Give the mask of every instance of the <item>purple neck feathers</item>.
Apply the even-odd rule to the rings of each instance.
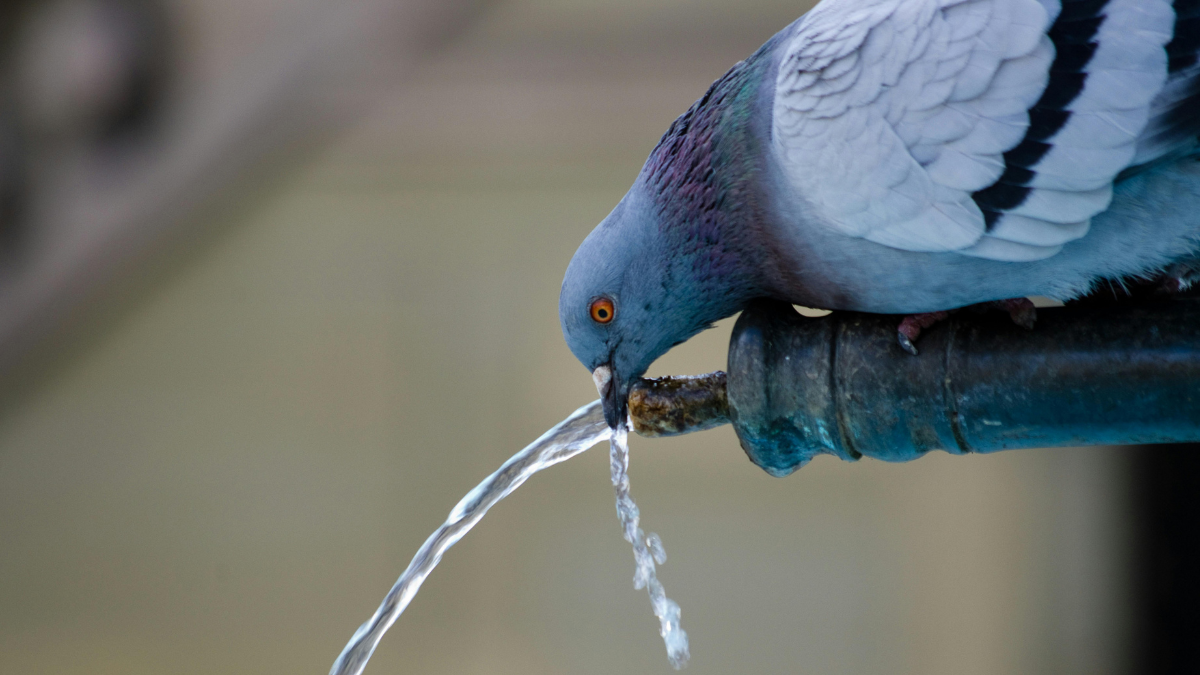
[[[761,221],[761,202],[757,180],[765,144],[753,127],[760,84],[769,59],[762,57],[764,50],[733,68],[710,87],[707,93],[671,125],[645,164],[638,182],[653,203],[672,282],[689,285],[702,298],[707,311],[724,316],[736,311],[740,304],[761,293],[759,256],[751,235]],[[697,315],[696,320],[707,323],[715,319]]]

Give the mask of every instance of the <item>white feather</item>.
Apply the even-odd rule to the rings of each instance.
[[[1200,65],[1196,65],[1171,75],[1170,79],[1152,103],[1149,115],[1150,119],[1145,130],[1138,139],[1138,147],[1131,164],[1136,165],[1150,162],[1172,153],[1186,145],[1194,146],[1196,142],[1194,137],[1183,136],[1170,126],[1172,114],[1176,109],[1195,93],[1196,78],[1200,77]]]
[[[1185,95],[1181,88],[1170,101],[1160,96],[1167,78],[1165,47],[1173,32],[1174,13],[1169,0],[1109,0],[1094,40],[1098,45],[1087,67],[1083,89],[1067,107],[1071,114],[1064,126],[1044,142],[1050,146],[1031,169],[1030,190],[1021,203],[1000,215],[986,234],[982,214],[971,195],[994,184],[1006,172],[1005,153],[1021,144],[1029,127],[1029,111],[1044,95],[1056,49],[1046,33],[1060,12],[1060,0],[824,0],[797,24],[782,50],[774,107],[773,151],[790,186],[821,211],[822,219],[843,233],[907,251],[951,251],[998,260],[1035,260],[1053,255],[1064,243],[1087,235],[1090,219],[1110,205],[1114,177],[1144,153],[1160,151],[1144,132],[1155,110],[1167,111]]]
[[[1054,144],[1036,167],[1036,173],[1029,186],[1054,190],[1089,192],[1111,183],[1116,172],[1128,165],[1135,151],[1135,144],[1131,142],[1119,147],[1077,147]]]
[[[1085,69],[1087,76],[1081,93],[1066,107],[1073,113],[1064,126],[1047,142],[1052,146],[1032,168],[1035,174],[1027,186],[1034,188],[1021,204],[1008,213],[1028,219],[1013,221],[1021,224],[1020,242],[1036,243],[1029,230],[1039,221],[1050,223],[1085,223],[1110,205],[1112,180],[1134,159],[1137,139],[1149,120],[1151,102],[1164,85],[1167,74],[1165,46],[1173,30],[1174,14],[1167,0],[1110,0],[1104,8],[1105,18],[1095,36],[1096,49]],[[1049,242],[1056,238],[1057,232],[1050,228],[1044,235]],[[1003,227],[1007,214],[994,228]]]
[[[985,235],[973,246],[963,249],[959,253],[970,256],[999,261],[1014,262],[1027,262],[1045,259],[1053,256],[1061,250],[1062,246],[1041,247],[1004,240]]]
[[[821,210],[831,224],[846,234],[908,250],[951,251],[971,246],[984,232],[983,216],[970,194],[995,181],[1004,170],[1002,154],[1019,142],[1028,126],[1028,110],[1044,89],[1053,50],[1043,32],[1048,24],[1046,10],[1038,0],[824,0],[797,24],[782,57],[776,85],[773,150],[791,185]]]
[[[1038,189],[1031,191],[1023,203],[1007,212],[1053,223],[1068,224],[1086,220],[1107,208],[1111,202],[1112,192],[1111,183],[1098,189],[1089,191],[1065,191]]]
[[[1115,147],[1136,141],[1145,125],[1147,116],[1143,108],[1131,110],[1117,110],[1083,113],[1073,112],[1068,124],[1053,137],[1054,146],[1087,147]]]
[[[1090,221],[1085,221],[1066,224],[1052,223],[1010,213],[1002,216],[987,233],[988,237],[1039,247],[1051,247],[1058,246],[1082,237],[1090,230]]]

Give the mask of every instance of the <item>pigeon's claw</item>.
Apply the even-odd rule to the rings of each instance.
[[[900,347],[915,357],[918,353],[915,344],[922,331],[948,318],[951,312],[955,310],[906,315],[897,328],[897,337]],[[1017,325],[1032,330],[1036,321],[1036,308],[1028,298],[1022,297],[978,304],[971,307],[977,311],[992,309],[999,309],[1008,313],[1013,322]]]
[[[1160,293],[1172,295],[1185,293],[1200,281],[1200,260],[1190,259],[1175,263],[1167,267],[1162,276],[1159,288]]]
[[[946,310],[927,313],[906,315],[899,325],[897,331],[898,342],[902,349],[914,356],[918,355],[918,351],[914,345],[923,330],[932,326],[948,318],[950,313]]]
[[[992,304],[996,307],[1008,312],[1009,316],[1015,324],[1028,330],[1033,330],[1037,318],[1036,309],[1031,300],[1025,297],[996,301]]]

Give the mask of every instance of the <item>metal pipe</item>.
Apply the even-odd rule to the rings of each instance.
[[[673,436],[700,431],[730,423],[725,372],[717,371],[706,375],[694,376],[676,376],[638,380],[631,389],[629,396],[629,407],[633,430],[640,435],[647,437]]]
[[[1034,330],[1019,328],[1002,313],[959,312],[921,335],[919,357],[907,354],[896,345],[896,317],[840,311],[818,319],[802,317],[787,303],[762,299],[748,308],[737,321],[730,342],[727,379],[714,375],[689,379],[686,388],[643,380],[631,392],[630,409],[635,431],[644,435],[674,435],[731,421],[749,458],[772,475],[790,474],[817,454],[829,453],[851,461],[866,456],[891,461],[908,461],[937,448],[956,454],[1036,447],[1139,444],[1200,441],[1200,298],[1183,298],[1134,305],[1076,306],[1040,310]]]

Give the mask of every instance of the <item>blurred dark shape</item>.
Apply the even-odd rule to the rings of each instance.
[[[0,3],[0,375],[56,327],[92,306],[105,285],[198,225],[196,213],[228,202],[247,185],[248,174],[299,148],[311,149],[357,119],[374,102],[393,93],[411,67],[464,28],[483,5],[476,0],[310,0],[298,3],[244,0],[216,7],[204,0],[12,0]]]
[[[1200,650],[1196,646],[1200,628],[1200,444],[1167,444],[1142,447],[1132,451],[1132,477],[1135,512],[1134,570],[1135,612],[1134,661],[1137,673],[1200,673]]]
[[[18,124],[17,102],[13,74],[14,68],[12,55],[19,28],[23,25],[23,18],[32,3],[13,0],[0,4],[0,258],[20,216],[21,206],[25,193],[26,157],[23,147],[22,137]]]
[[[109,140],[118,136],[135,133],[149,124],[154,110],[161,102],[169,67],[166,11],[157,0],[60,0],[39,5],[36,11],[27,12],[15,37],[16,85],[23,126],[32,134],[73,138],[86,142]]]
[[[26,177],[25,154],[23,150],[23,138],[19,132],[15,107],[7,93],[0,89],[0,253],[7,247],[17,229],[16,225],[20,221],[23,201],[27,190]]]
[[[0,4],[0,59],[6,59],[14,41],[14,37],[22,24],[23,17],[35,3],[29,0],[8,0]]]
[[[23,232],[22,223],[39,175],[54,175],[64,162],[117,141],[136,139],[150,129],[157,109],[161,107],[169,68],[166,9],[156,0],[57,0],[49,3],[11,2],[0,11],[0,123],[0,258],[9,262]]]

